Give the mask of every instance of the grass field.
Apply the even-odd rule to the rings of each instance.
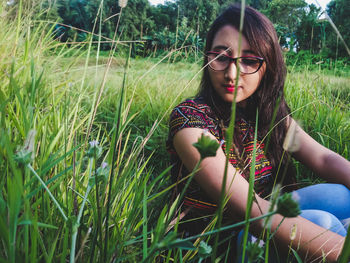
[[[155,261],[160,253],[168,260],[177,262],[183,256],[187,262],[197,262],[202,255],[185,241],[178,241],[174,235],[166,231],[171,212],[176,208],[167,203],[167,197],[171,191],[165,143],[167,136],[167,122],[170,111],[178,102],[195,94],[199,83],[201,62],[195,63],[182,62],[172,63],[169,58],[130,59],[116,51],[113,57],[101,56],[87,46],[81,49],[64,45],[51,39],[48,25],[43,23],[31,28],[31,21],[11,22],[1,15],[0,24],[5,30],[0,30],[0,173],[0,262],[63,262],[76,260],[82,262],[116,262]],[[337,77],[319,70],[295,70],[291,67],[286,86],[286,94],[294,116],[314,138],[350,160],[350,97],[349,69],[344,69],[343,77]],[[314,181],[313,174],[297,163],[298,177],[310,184]]]

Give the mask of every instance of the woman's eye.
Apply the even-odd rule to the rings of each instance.
[[[245,64],[243,65],[252,66],[258,64],[259,64],[259,60],[255,58],[242,58],[241,61],[241,63]]]
[[[216,58],[217,61],[222,62],[226,62],[230,59],[228,57],[221,55],[217,55]]]

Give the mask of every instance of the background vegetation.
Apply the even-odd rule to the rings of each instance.
[[[195,246],[175,234],[167,229],[178,205],[169,201],[172,190],[168,174],[168,162],[165,144],[169,111],[177,103],[195,93],[199,83],[203,41],[207,26],[227,1],[189,1],[181,0],[152,7],[144,0],[129,0],[123,10],[113,1],[9,1],[0,3],[0,139],[0,262],[111,262],[158,261],[161,257],[167,262],[196,262],[213,254],[206,243],[211,236],[193,238]],[[289,71],[286,87],[287,97],[295,118],[301,120],[304,127],[315,139],[349,159],[350,142],[349,79],[348,57],[345,49],[326,22],[318,19],[318,9],[304,2],[280,1],[250,2],[272,18],[280,35],[282,44],[298,50],[285,53]],[[345,0],[333,0],[328,7],[333,21],[338,25],[344,39],[348,39]],[[312,183],[314,179],[311,172],[297,163],[298,177],[306,183]],[[297,12],[301,20],[287,21],[282,13],[288,6],[291,15]],[[213,228],[216,216],[208,229]],[[312,35],[307,29],[310,22]]]
[[[193,49],[202,50],[203,44],[208,27],[213,20],[224,7],[233,2],[229,0],[212,1],[208,0],[184,0],[166,1],[164,5],[151,6],[147,0],[131,0],[125,8],[125,14],[121,17],[118,35],[123,40],[141,40],[145,42],[139,42],[135,52],[139,55],[146,56],[156,51],[176,49],[182,45]],[[323,58],[333,58],[344,57],[348,58],[349,52],[326,18],[323,10],[313,4],[309,5],[303,0],[250,0],[246,3],[256,8],[269,17],[275,26],[280,38],[281,45],[292,51],[308,51],[312,54],[318,54]],[[119,18],[120,7],[110,0],[99,1],[77,0],[57,0],[48,2],[45,6],[52,6],[50,17],[58,20],[56,35],[63,41],[70,39],[83,39],[87,36],[85,31],[99,33],[108,38],[113,38],[115,26]],[[338,29],[345,43],[349,43],[350,38],[348,14],[350,10],[346,0],[331,0],[327,7],[327,13]],[[96,23],[96,17],[101,3],[103,24]],[[108,49],[111,45],[103,45],[103,49]],[[81,29],[86,31],[76,30],[75,28]]]

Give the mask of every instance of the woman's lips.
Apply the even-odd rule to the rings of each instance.
[[[233,93],[235,89],[235,86],[231,85],[224,85],[224,89],[225,88],[227,92]]]

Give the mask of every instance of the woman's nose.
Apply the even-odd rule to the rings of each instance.
[[[231,62],[225,71],[225,76],[226,78],[231,80],[235,80],[237,76],[237,69],[236,62]]]

